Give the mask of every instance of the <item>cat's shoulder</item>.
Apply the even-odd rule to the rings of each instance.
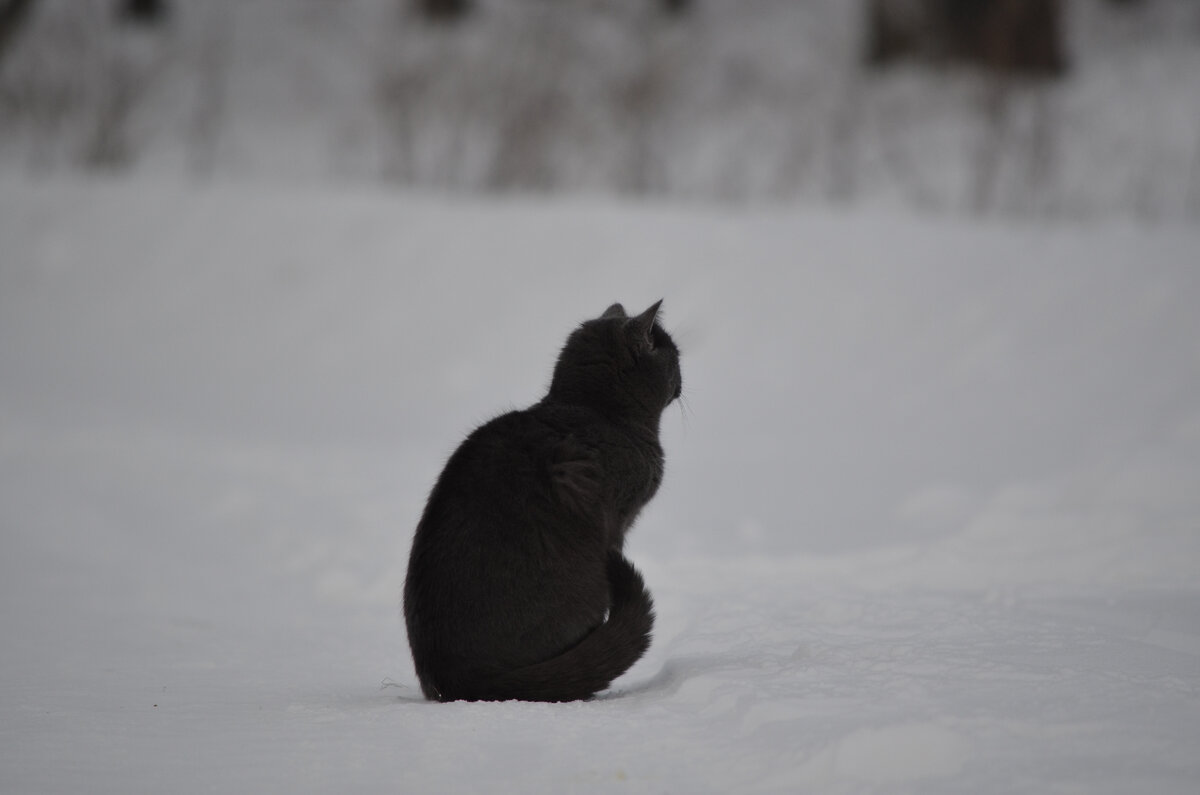
[[[455,453],[457,457],[498,459],[531,458],[549,462],[577,458],[575,443],[581,423],[554,411],[546,411],[539,403],[528,408],[509,411],[487,420],[468,434]]]

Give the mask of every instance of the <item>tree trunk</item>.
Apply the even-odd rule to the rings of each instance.
[[[160,23],[166,18],[168,11],[166,0],[123,0],[119,9],[119,16],[124,21],[136,24],[152,25]]]
[[[471,0],[415,0],[415,7],[421,15],[431,20],[447,22],[456,20],[465,16],[471,9],[472,4]]]
[[[2,63],[5,55],[16,35],[28,17],[29,12],[33,4],[33,0],[7,0],[7,2],[0,2],[0,63]]]
[[[935,62],[963,62],[975,64],[999,73],[1054,77],[1065,71],[1068,61],[1064,53],[1062,0],[868,0],[866,61],[879,67],[905,55]]]

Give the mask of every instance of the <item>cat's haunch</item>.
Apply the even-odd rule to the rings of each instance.
[[[414,537],[404,589],[404,612],[410,646],[423,693],[430,699],[565,701],[589,698],[634,664],[649,647],[654,617],[652,601],[639,573],[622,553],[625,535],[662,481],[664,462],[658,427],[662,411],[682,393],[678,348],[657,320],[661,300],[633,318],[618,303],[573,331],[559,355],[547,395],[531,407],[499,416],[473,431],[451,456],[431,492]]]

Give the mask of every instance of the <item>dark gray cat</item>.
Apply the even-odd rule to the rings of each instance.
[[[528,409],[506,413],[473,431],[449,459],[430,496],[413,541],[404,591],[404,610],[410,646],[423,692],[430,699],[565,701],[589,698],[629,668],[648,649],[654,619],[652,601],[639,573],[621,553],[626,533],[662,482],[664,458],[658,435],[661,412],[682,392],[678,348],[656,320],[661,301],[631,319],[619,303],[573,331],[559,356],[547,396]]]

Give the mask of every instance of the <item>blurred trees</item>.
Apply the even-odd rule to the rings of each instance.
[[[321,13],[241,14],[237,2],[185,14],[180,0],[0,0],[0,138],[0,168],[117,170],[182,165],[196,175],[241,173],[244,147],[275,153],[276,120],[310,119],[318,135],[297,134],[294,147],[308,156],[262,157],[266,173],[312,167],[442,190],[596,191],[734,202],[815,197],[845,200],[885,196],[926,208],[1080,217],[1099,212],[1200,219],[1200,124],[1194,87],[1200,52],[1191,36],[1200,0],[876,0],[742,3],[693,0],[389,0],[385,5],[309,0]],[[281,84],[304,86],[259,117],[257,95],[266,82],[240,79],[250,60],[233,56],[261,41],[273,48],[254,67]],[[980,65],[958,74],[930,68],[889,76],[864,74],[863,55],[882,65],[909,58]],[[342,77],[308,79],[329,69],[360,69],[373,90],[359,97],[332,90]],[[1010,73],[1052,74],[1066,63],[1068,44],[1077,74],[1066,84],[1010,78]],[[389,21],[364,58],[337,55],[362,47],[362,30]],[[273,24],[291,33],[280,37],[261,35]],[[168,23],[178,35],[149,35]],[[235,127],[238,145],[224,143]]]
[[[417,12],[422,16],[428,19],[438,21],[452,21],[463,17],[471,11],[473,4],[471,0],[411,0]],[[654,4],[659,6],[664,12],[670,15],[682,15],[691,10],[694,4],[694,0],[653,0]]]
[[[465,16],[471,9],[471,0],[415,0],[416,10],[423,16],[431,20],[444,21],[451,21]]]
[[[0,0],[0,62],[2,62],[8,47],[26,19],[33,4],[33,0]]]
[[[166,0],[122,0],[118,13],[121,19],[133,23],[150,25],[159,23],[165,19],[168,11]]]
[[[1016,73],[1034,76],[1056,76],[1065,71],[1067,64],[1063,39],[1063,3],[1059,0],[868,0],[866,58],[869,64],[882,66],[907,55],[935,62],[955,61],[973,63],[999,73]]]

